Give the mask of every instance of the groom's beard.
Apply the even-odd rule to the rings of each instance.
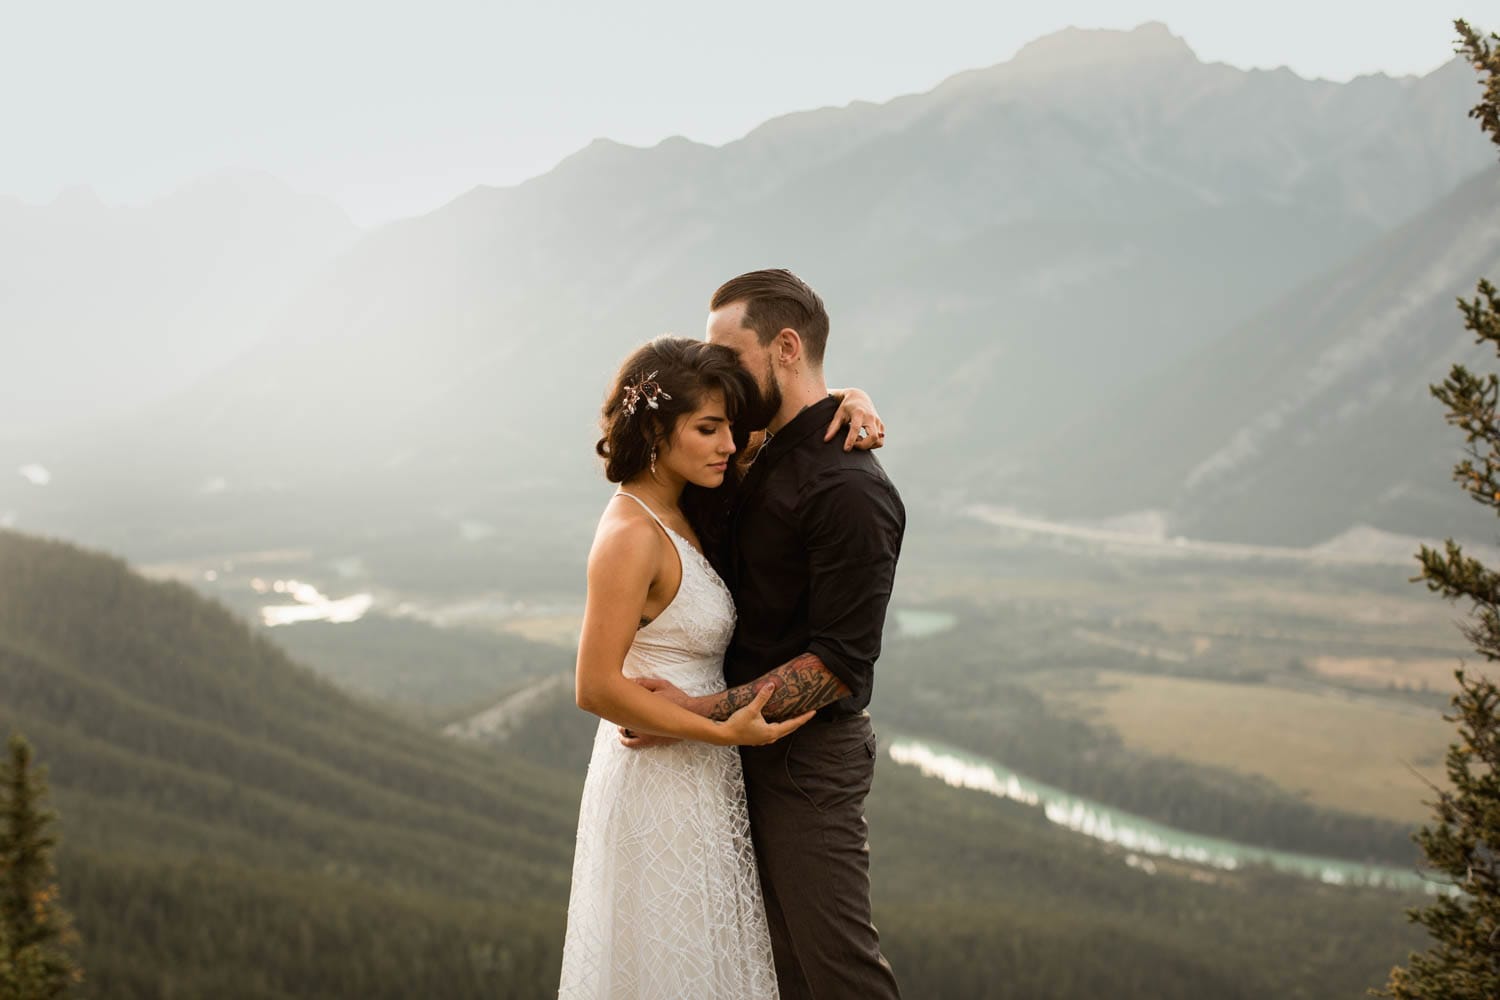
[[[773,377],[769,377],[766,385],[759,388],[758,399],[747,401],[746,412],[743,419],[749,429],[758,431],[766,429],[781,409],[783,401],[782,392]]]

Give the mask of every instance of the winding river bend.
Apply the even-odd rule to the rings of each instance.
[[[898,735],[890,741],[889,755],[896,763],[917,768],[922,774],[956,787],[968,788],[1042,808],[1052,823],[1128,850],[1127,863],[1154,872],[1150,857],[1165,857],[1226,870],[1258,865],[1336,885],[1359,885],[1435,894],[1448,887],[1408,869],[1275,850],[1182,831],[1069,793],[1018,774],[995,761],[933,740]]]

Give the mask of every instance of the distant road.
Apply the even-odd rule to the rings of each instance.
[[[471,717],[446,725],[443,730],[444,735],[471,741],[496,742],[505,740],[526,717],[544,704],[548,695],[572,682],[573,676],[571,672],[549,675],[525,687]]]
[[[1315,547],[1268,546],[1240,543],[1193,540],[1180,536],[1166,537],[1162,534],[1055,522],[985,505],[971,505],[962,512],[980,522],[1022,535],[1069,540],[1126,554],[1167,558],[1204,558],[1232,561],[1262,560],[1289,561],[1334,565],[1413,565],[1418,548],[1423,544],[1441,547],[1441,542],[1391,533],[1361,525]],[[1465,551],[1489,563],[1500,561],[1500,548],[1465,543]]]

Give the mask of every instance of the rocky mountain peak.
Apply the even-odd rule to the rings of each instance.
[[[1042,37],[1024,46],[1010,62],[1011,68],[1052,72],[1069,71],[1086,66],[1144,64],[1166,62],[1197,61],[1197,56],[1182,38],[1172,33],[1163,22],[1147,22],[1129,31],[1070,27]]]

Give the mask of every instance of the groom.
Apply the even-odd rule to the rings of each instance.
[[[706,339],[733,348],[763,390],[769,423],[765,444],[756,455],[734,502],[724,545],[716,561],[734,595],[739,621],[724,664],[729,691],[693,699],[662,681],[646,685],[706,716],[725,720],[769,680],[777,685],[762,714],[780,720],[817,708],[815,719],[778,743],[741,749],[751,823],[782,1000],[886,1000],[900,995],[871,919],[864,801],[871,787],[877,746],[866,709],[906,520],[901,498],[869,448],[880,443],[878,426],[848,430],[862,447],[853,449],[823,433],[839,406],[824,382],[823,355],[830,322],[819,295],[788,270],[763,270],[740,275],[721,286],[711,299]],[[655,743],[650,737],[623,740],[632,747]]]

